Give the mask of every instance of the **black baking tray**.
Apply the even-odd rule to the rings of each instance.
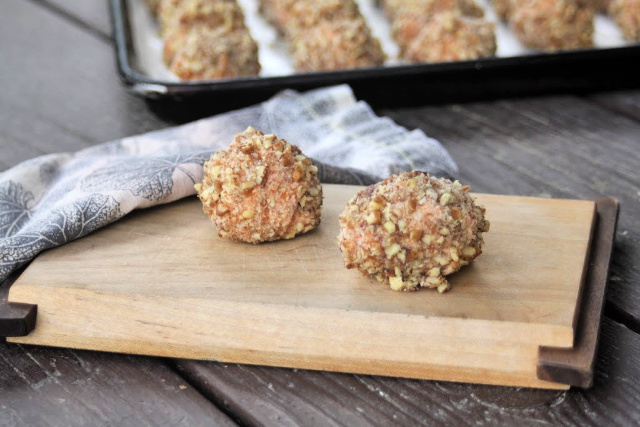
[[[257,77],[188,82],[174,82],[149,78],[134,67],[135,51],[127,6],[130,0],[109,0],[118,71],[122,82],[133,92],[149,99],[193,100],[198,99],[223,99],[237,105],[246,105],[266,98],[283,89],[304,90],[338,84],[349,84],[358,97],[382,106],[452,102],[538,94],[589,92],[640,87],[640,43],[611,48],[599,48],[442,63],[388,66],[375,68],[298,74],[274,77]]]

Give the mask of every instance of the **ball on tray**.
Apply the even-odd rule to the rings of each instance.
[[[497,48],[494,24],[485,20],[463,16],[458,12],[438,14],[436,18],[422,21],[411,17],[397,20],[392,27],[393,34],[401,47],[403,57],[412,62],[438,62],[467,60],[495,56]]]
[[[640,0],[612,0],[608,9],[613,18],[627,40],[636,41],[640,41]]]
[[[256,42],[246,30],[241,29],[230,31],[225,28],[211,28],[207,26],[195,26],[189,31],[174,52],[164,51],[165,60],[170,60],[169,69],[182,80],[193,80],[227,78],[254,76],[258,75],[261,69],[258,57],[258,47]]]
[[[529,48],[553,51],[593,47],[594,24],[595,10],[591,7],[585,7],[579,0],[530,0],[518,4],[512,11],[510,17],[511,29],[520,42]]]
[[[420,287],[437,288],[440,293],[449,290],[449,284],[445,277],[457,271],[482,253],[483,238],[481,233],[489,231],[489,221],[485,219],[485,209],[477,205],[469,194],[469,186],[462,186],[459,182],[430,176],[422,172],[409,172],[390,176],[386,179],[361,191],[349,201],[340,217],[340,230],[338,241],[347,268],[354,268],[366,275],[388,284],[395,290],[415,290]]]

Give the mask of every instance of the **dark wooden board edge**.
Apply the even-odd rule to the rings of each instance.
[[[25,303],[12,303],[8,302],[8,298],[9,290],[12,285],[22,273],[25,268],[23,267],[14,272],[4,283],[0,284],[0,337],[16,337],[28,335],[35,327],[37,311],[37,305]]]
[[[594,365],[599,336],[601,315],[603,310],[606,288],[619,211],[619,202],[612,198],[601,198],[596,200],[596,212],[597,216],[592,241],[587,273],[585,279],[578,321],[576,328],[574,347],[569,349],[540,346],[536,376],[540,379],[582,388],[588,388],[593,385]]]

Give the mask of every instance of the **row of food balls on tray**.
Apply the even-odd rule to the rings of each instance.
[[[499,18],[509,23],[513,32],[524,45],[535,49],[550,50],[576,49],[592,47],[594,43],[594,20],[597,13],[608,14],[615,22],[626,40],[640,41],[640,0],[490,0]]]
[[[147,0],[150,8],[157,17],[164,42],[163,59],[169,69],[182,80],[196,80],[259,75],[261,68],[258,55],[258,46],[246,25],[243,10],[236,0]],[[298,72],[320,71],[382,66],[387,58],[379,41],[372,33],[355,0],[258,0],[260,13],[275,27],[290,52],[294,68]],[[390,24],[392,37],[399,47],[399,59],[412,63],[466,60],[495,56],[497,47],[494,23],[485,19],[484,9],[473,0],[378,0],[379,4]],[[594,18],[596,12],[610,13],[627,39],[640,40],[640,0],[490,0],[500,18],[508,22],[514,34],[527,47],[544,50],[578,49],[593,46]]]
[[[413,171],[393,175],[360,191],[347,203],[339,219],[340,231],[337,240],[346,267],[356,269],[364,275],[383,283],[398,291],[412,291],[422,287],[436,289],[441,293],[449,290],[448,276],[468,264],[482,253],[483,233],[489,231],[489,222],[485,217],[485,208],[476,204],[469,187],[448,179],[433,177],[426,173]],[[238,133],[227,149],[216,152],[204,165],[204,177],[195,187],[205,213],[211,218],[220,238],[256,244],[294,238],[318,227],[322,218],[323,190],[318,178],[318,168],[298,147],[272,134],[267,134],[250,127],[246,131]]]

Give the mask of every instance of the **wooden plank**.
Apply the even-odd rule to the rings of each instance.
[[[607,309],[615,312],[616,318],[625,319],[636,331],[640,331],[640,286],[640,251],[631,249],[640,247],[640,201],[638,197],[638,165],[640,161],[640,124],[634,120],[614,113],[590,102],[571,97],[552,97],[433,107],[425,107],[408,110],[379,109],[378,114],[387,115],[408,128],[420,128],[443,143],[460,167],[460,179],[472,185],[474,191],[493,193],[566,198],[587,198],[612,197],[618,200],[621,206],[610,276],[610,289],[607,295]]]
[[[0,2],[0,36],[2,40],[0,74],[0,171],[36,156],[55,152],[76,150],[97,143],[166,126],[166,122],[159,119],[147,109],[144,101],[123,93],[115,71],[112,45],[108,41],[56,15],[35,1]],[[25,348],[15,344],[6,344],[0,338],[0,425],[87,425],[100,424],[141,425],[178,424],[182,418],[184,423],[193,425],[230,424],[230,420],[159,359],[112,356],[95,353],[33,347]],[[87,5],[105,3],[90,1]]]
[[[594,202],[477,195],[479,202],[487,207],[492,224],[482,258],[450,279],[454,290],[445,296],[432,292],[399,293],[344,268],[335,237],[338,233],[338,217],[346,203],[361,187],[324,185],[323,224],[312,233],[291,240],[262,245],[246,245],[218,238],[196,198],[135,215],[89,237],[48,252],[35,260],[11,288],[10,301],[37,303],[39,312],[36,330],[28,336],[10,339],[15,342],[164,356],[234,361],[246,363],[410,377],[542,387],[558,387],[538,380],[535,373],[539,345],[571,347],[594,213]]]
[[[529,424],[534,422],[632,425],[640,416],[637,405],[640,349],[636,333],[605,319],[593,391],[564,393],[494,387],[472,386],[435,382],[308,372],[280,369],[230,365],[203,380],[200,390],[216,397],[219,403],[263,424],[289,425],[297,420],[297,424],[330,424],[336,420],[355,421],[341,424],[379,424],[379,420],[401,423],[405,420],[432,424],[513,423]],[[458,107],[447,107],[385,110],[404,124],[424,121],[425,115],[433,117],[433,123],[419,126],[444,141],[461,167],[462,175],[480,191],[530,195],[551,194],[561,198],[572,194],[574,184],[557,191],[545,176],[559,157],[572,158],[571,148],[578,146],[596,150],[592,159],[605,167],[618,164],[632,183],[631,167],[638,164],[636,155],[624,151],[622,157],[606,144],[620,142],[636,148],[636,129],[614,115],[591,108],[581,111],[586,103],[567,97],[561,108],[579,117],[582,113],[599,124],[586,127],[571,144],[561,137],[564,125],[560,119],[557,129],[531,129],[519,147],[520,132],[529,126],[507,124],[536,110],[547,110],[546,116],[554,116],[557,109],[553,97],[536,100],[533,109],[529,100],[513,102],[513,108],[522,110],[522,114],[504,110],[502,103],[484,103],[475,111],[497,118],[498,128],[487,132],[483,124],[453,111]],[[15,34],[12,44],[21,46],[19,60],[2,63],[3,77],[11,67],[12,78],[0,79],[0,103],[7,102],[10,86],[18,84],[28,89],[14,92],[30,101],[26,109],[34,124],[57,117],[73,129],[93,128],[94,142],[112,139],[114,135],[132,134],[201,116],[205,103],[199,109],[177,105],[169,111],[164,107],[155,112],[165,117],[150,125],[147,104],[121,95],[119,86],[110,87],[106,97],[96,97],[112,72],[109,68],[90,67],[91,73],[71,72],[63,67],[65,75],[81,76],[96,84],[82,86],[86,97],[78,114],[56,114],[55,108],[67,110],[65,92],[73,92],[73,81],[55,75],[58,69],[55,65],[33,79],[25,71],[25,62],[34,62],[55,51],[48,40],[59,38],[60,30],[54,19],[44,21],[33,18],[34,25],[18,19],[3,23],[0,29]],[[637,224],[629,220],[638,209],[634,191],[615,190],[622,203],[622,220],[616,243],[611,289],[615,303],[608,306],[609,314],[614,309],[627,320],[633,320],[638,313],[633,284],[640,280],[637,270]],[[5,168],[37,154],[25,145],[32,139],[27,127],[23,145],[0,136],[0,168]],[[82,55],[100,63],[106,56],[99,46],[85,41],[86,34],[76,31],[71,39],[65,29],[62,39]],[[558,153],[530,163],[520,151],[539,130],[542,142]],[[599,187],[588,179],[592,164],[576,163],[566,171],[566,176],[574,175],[594,189]],[[59,130],[50,134],[48,152],[65,150],[65,138],[58,138]],[[2,2],[0,18],[13,16],[7,7],[30,7],[28,2]],[[594,195],[611,195],[606,189],[618,181],[614,174]],[[455,116],[452,123],[434,132],[443,114]],[[46,414],[46,423],[52,423],[66,412],[53,410]],[[215,369],[219,364],[188,361],[205,369]],[[0,115],[3,130],[11,129],[12,122]],[[592,197],[592,193],[576,187],[579,197]],[[56,102],[46,101],[47,108],[39,106],[39,98],[53,98]],[[6,365],[0,372],[3,379],[13,371]],[[22,390],[1,380],[11,393]],[[38,40],[46,47],[42,51],[28,40]],[[637,95],[626,92],[621,96],[638,101]],[[107,369],[94,359],[93,370]],[[511,131],[515,144],[504,143]],[[55,82],[56,86],[43,91],[46,82]],[[521,165],[532,165],[530,173],[524,173]],[[19,81],[28,81],[33,90]],[[470,125],[476,129],[460,131]],[[83,389],[74,396],[79,399]],[[6,414],[6,404],[0,414]]]
[[[31,304],[11,304],[7,303],[9,290],[11,286],[24,268],[21,268],[7,279],[4,283],[0,283],[0,337],[23,336],[31,332],[35,327],[37,307]]]
[[[215,425],[230,426],[236,424],[213,405],[187,382],[159,360],[150,358],[117,355],[0,343],[0,424],[8,426],[15,425],[182,425]]]
[[[339,425],[539,425],[543,424],[592,425],[635,425],[640,417],[640,408],[637,403],[640,395],[640,336],[614,321],[605,318],[602,325],[601,347],[597,355],[594,385],[590,390],[555,391],[449,383],[443,382],[295,370],[187,360],[174,360],[176,366],[188,380],[204,394],[233,412],[241,424],[292,426],[302,424],[312,426]]]
[[[637,121],[640,121],[640,91],[636,90],[632,91],[623,91],[599,93],[588,97],[589,100],[595,102],[604,107],[616,113],[624,115]]]
[[[599,336],[601,317],[614,239],[619,208],[617,202],[612,199],[598,199],[597,204],[597,222],[595,228],[587,275],[585,281],[581,305],[580,317],[576,331],[576,337],[573,348],[568,349],[541,347],[539,352],[538,377],[549,381],[553,380],[574,386],[587,388],[592,386],[595,357]]]

